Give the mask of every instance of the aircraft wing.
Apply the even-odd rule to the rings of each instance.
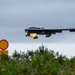
[[[43,35],[44,34],[49,34],[60,33],[63,31],[61,30],[56,30],[50,29],[52,30],[48,29],[45,29],[41,30],[28,30],[29,33],[35,33]]]
[[[43,29],[39,28],[41,29],[26,29],[25,32],[29,35],[27,36],[35,37],[36,36],[37,38],[37,34],[40,35],[46,35],[46,37],[48,37],[52,35],[52,34],[61,33],[63,32],[61,31],[66,31],[75,32],[75,29],[71,28],[73,29]]]

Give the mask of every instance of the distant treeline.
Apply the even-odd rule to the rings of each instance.
[[[0,56],[0,75],[75,75],[75,57],[69,58],[68,58],[65,56],[61,54],[58,53],[60,52],[56,52],[56,53],[52,50],[48,50],[48,48],[46,48],[46,47],[42,45],[43,46],[40,46],[37,50],[33,51],[29,50],[29,51],[26,52],[28,53],[20,52],[18,53],[16,49],[13,54],[11,55],[13,56],[8,56],[4,55]]]

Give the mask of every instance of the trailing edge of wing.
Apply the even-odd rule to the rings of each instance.
[[[75,32],[75,29],[70,29],[70,32]]]

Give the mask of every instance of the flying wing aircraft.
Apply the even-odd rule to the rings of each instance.
[[[47,29],[35,27],[30,27],[26,29],[25,28],[26,38],[28,36],[34,38],[32,39],[37,39],[39,37],[36,35],[46,35],[46,37],[50,37],[52,34],[61,33],[63,32],[61,31],[66,31],[75,32],[75,28],[67,29]]]

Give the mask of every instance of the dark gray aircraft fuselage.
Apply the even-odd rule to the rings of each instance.
[[[63,32],[61,31],[66,31],[75,32],[75,28],[65,29],[47,29],[35,27],[31,27],[26,29],[25,30],[26,36],[30,36],[30,34],[34,34],[32,33],[40,35],[46,35],[46,37],[48,37],[52,35],[50,34],[61,33]],[[37,35],[33,37],[32,35],[31,38],[32,36],[35,40],[35,38],[38,38]]]

